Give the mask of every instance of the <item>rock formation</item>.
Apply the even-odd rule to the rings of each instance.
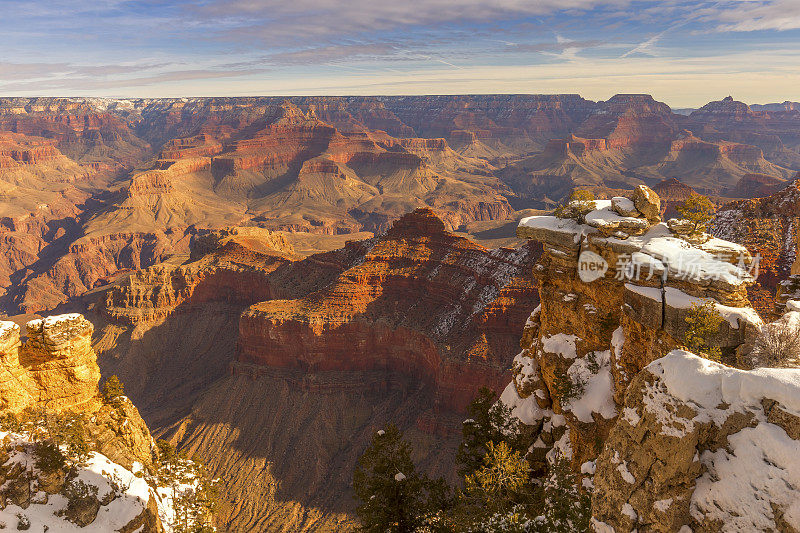
[[[724,319],[712,341],[723,348],[723,360],[732,361],[751,344],[762,322],[747,300],[746,287],[754,281],[748,272],[752,259],[745,247],[707,236],[693,244],[672,233],[665,224],[645,217],[645,213],[658,213],[659,199],[653,191],[642,186],[631,198],[595,201],[595,209],[579,220],[540,215],[521,220],[518,235],[544,243],[544,253],[533,271],[538,283],[541,305],[532,314],[523,334],[523,350],[514,360],[514,378],[501,397],[524,423],[533,427],[537,436],[531,451],[533,461],[543,461],[546,453],[553,449],[569,458],[575,471],[582,474],[584,486],[590,487],[598,456],[609,453],[608,442],[618,432],[619,420],[633,392],[631,383],[640,383],[642,368],[683,344],[688,325],[685,319],[693,304],[709,300]]]
[[[294,256],[277,233],[249,228],[210,232],[194,239],[190,261],[183,265],[158,265],[114,283],[98,300],[99,321],[105,324],[97,336],[103,370],[119,374],[154,430],[204,460],[223,483],[226,499],[219,517],[224,528],[259,530],[283,525],[294,530],[346,530],[353,525],[350,483],[354,463],[376,427],[391,420],[404,429],[419,451],[421,467],[439,476],[454,477],[453,457],[464,407],[481,385],[500,390],[511,377],[507,370],[518,345],[518,333],[537,301],[536,291],[524,276],[539,255],[536,247],[488,250],[447,230],[442,218],[424,208],[396,220],[386,235],[346,245],[343,249],[303,258]]]
[[[629,385],[617,424],[613,428],[597,461],[594,477],[593,513],[595,530],[602,532],[622,531],[669,532],[688,527],[693,531],[795,531],[800,525],[800,518],[797,514],[798,476],[792,459],[800,449],[800,372],[796,369],[763,369],[744,371],[717,364],[681,350],[676,350],[646,366]],[[793,321],[800,321],[800,313],[794,312]]]

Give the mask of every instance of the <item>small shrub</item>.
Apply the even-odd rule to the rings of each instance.
[[[31,525],[30,519],[25,515],[21,513],[17,513],[16,517],[17,517],[18,521],[17,526],[17,530],[26,530],[30,529]]]
[[[754,344],[751,354],[753,366],[776,367],[798,366],[800,355],[800,326],[791,322],[782,320],[764,325]]]
[[[48,432],[50,436],[57,444],[62,445],[66,448],[66,455],[68,459],[77,464],[82,464],[87,461],[91,452],[90,444],[87,440],[86,420],[83,414],[67,413],[62,415],[52,416],[48,422]]]
[[[715,302],[709,298],[701,303],[693,303],[685,318],[688,328],[685,334],[684,344],[688,349],[713,361],[721,362],[721,351],[719,346],[712,345],[710,340],[717,333],[724,319],[717,310]]]
[[[713,219],[716,209],[715,205],[705,196],[697,194],[693,194],[682,203],[675,207],[682,218],[689,221],[693,225],[692,235],[704,233],[708,225]]]
[[[569,201],[565,204],[558,207],[554,212],[555,216],[561,218],[572,218],[581,223],[585,222],[585,216],[592,211],[596,209],[595,198],[593,193],[586,190],[576,189],[571,193]]]
[[[584,391],[585,383],[580,381],[576,382],[563,370],[557,369],[555,373],[554,385],[556,390],[556,392],[562,406],[569,404],[573,400],[582,396]]]
[[[51,441],[41,441],[34,444],[35,463],[36,467],[45,472],[52,472],[57,470],[66,468],[67,459],[58,446]]]
[[[72,480],[71,482],[67,483],[64,489],[64,494],[70,502],[77,502],[91,498],[96,498],[99,491],[98,487],[87,483],[81,480]]]

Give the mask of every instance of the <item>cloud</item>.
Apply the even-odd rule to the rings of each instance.
[[[708,18],[717,20],[721,23],[716,27],[716,31],[731,32],[745,32],[765,30],[777,30],[782,31],[800,28],[800,3],[796,0],[772,0],[768,1],[748,0],[736,0],[725,2],[719,2],[715,9],[709,10]]]

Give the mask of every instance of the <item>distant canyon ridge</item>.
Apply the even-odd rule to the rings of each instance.
[[[386,231],[394,220],[420,206],[434,209],[450,230],[466,230],[477,222],[511,220],[519,209],[551,207],[577,186],[591,188],[601,195],[670,179],[660,193],[686,186],[724,200],[769,195],[795,177],[800,166],[800,106],[791,103],[750,106],[729,97],[682,115],[647,95],[623,94],[598,103],[575,95],[491,95],[378,97],[264,97],[153,99],[0,98],[0,311],[10,314],[48,311],[125,273],[188,254],[190,241],[204,231],[233,226],[253,226],[307,236],[302,246],[314,251],[341,247],[349,234],[355,240]]]

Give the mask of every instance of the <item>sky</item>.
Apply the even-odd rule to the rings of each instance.
[[[617,93],[648,93],[676,108],[697,107],[729,95],[752,104],[800,100],[800,0],[652,0],[215,0],[166,2],[151,0],[0,0],[0,96],[73,96],[152,97],[268,95],[363,95],[520,93],[577,93],[594,100],[604,100]]]

